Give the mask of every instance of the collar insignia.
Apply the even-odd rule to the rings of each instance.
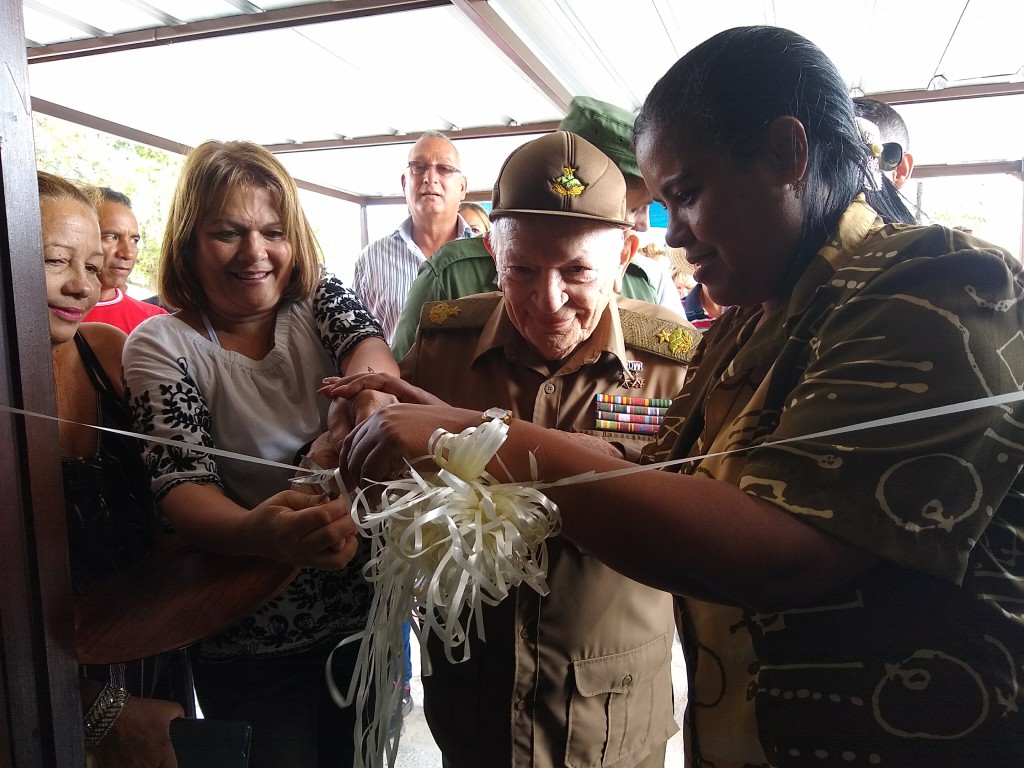
[[[462,311],[461,307],[444,302],[440,302],[431,307],[429,311],[429,320],[434,324],[439,325],[445,323],[450,317],[459,315]]]
[[[674,353],[687,352],[693,346],[694,342],[688,335],[683,332],[682,328],[677,327],[671,332],[663,330],[657,333],[657,338],[659,343],[668,343],[670,350]]]
[[[588,187],[573,175],[576,169],[567,166],[563,166],[563,174],[550,181],[553,189],[564,197],[574,197],[579,195]]]

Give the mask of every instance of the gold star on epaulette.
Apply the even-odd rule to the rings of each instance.
[[[668,343],[670,350],[674,353],[686,353],[693,344],[693,339],[688,335],[683,332],[682,328],[677,327],[671,332],[663,330],[658,332],[657,336],[659,343]]]
[[[445,323],[449,317],[458,315],[462,312],[462,308],[458,306],[454,306],[444,302],[439,302],[430,308],[429,313],[429,320],[434,324],[439,325]]]

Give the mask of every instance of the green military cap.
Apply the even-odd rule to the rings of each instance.
[[[613,160],[624,176],[642,177],[632,143],[635,114],[625,109],[587,96],[576,96],[571,102],[569,112],[559,125],[559,129],[582,136]]]

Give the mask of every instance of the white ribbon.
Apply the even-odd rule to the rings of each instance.
[[[440,470],[427,475],[409,466],[409,476],[381,483],[381,503],[375,510],[363,488],[353,503],[353,518],[371,541],[372,555],[364,573],[376,588],[365,631],[342,642],[361,642],[355,670],[347,694],[337,690],[328,674],[328,684],[338,705],[357,704],[357,712],[365,712],[372,694],[376,715],[367,726],[357,725],[357,766],[381,766],[385,755],[392,766],[397,750],[397,735],[388,734],[388,726],[399,699],[406,660],[401,625],[415,616],[424,676],[431,673],[425,648],[431,633],[442,642],[448,662],[456,663],[470,658],[469,627],[474,626],[478,640],[485,640],[481,607],[501,603],[512,588],[524,584],[546,595],[547,537],[559,530],[558,508],[530,483],[500,483],[485,468],[506,438],[508,426],[496,419],[455,435],[438,429],[429,440],[430,457]]]

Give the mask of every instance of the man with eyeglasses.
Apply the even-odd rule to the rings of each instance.
[[[167,313],[162,307],[135,299],[126,293],[127,280],[135,265],[138,256],[141,237],[137,220],[132,210],[130,198],[124,194],[106,187],[99,187],[100,198],[96,207],[101,229],[101,244],[104,254],[103,264],[99,276],[101,286],[100,299],[94,308],[83,318],[87,322],[101,322],[116,326],[128,334],[143,321],[154,315]]]
[[[473,237],[474,233],[458,213],[458,206],[466,196],[467,182],[460,169],[460,157],[454,145],[442,132],[428,132],[423,134],[410,150],[407,167],[402,175],[402,185],[410,215],[396,231],[371,243],[363,249],[355,265],[353,288],[381,325],[386,338],[390,344],[411,285],[421,265],[442,245],[455,239]]]

